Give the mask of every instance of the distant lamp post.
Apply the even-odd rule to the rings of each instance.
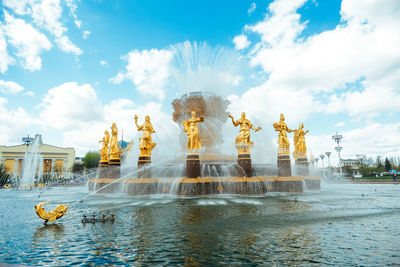
[[[316,168],[318,168],[318,164],[319,158],[317,157],[315,158]]]
[[[325,155],[323,154],[320,155],[322,165],[322,169],[324,169],[324,161]]]
[[[338,134],[338,131],[335,136],[334,134],[332,137],[332,138],[337,145],[335,148],[335,149],[338,153],[339,160],[339,164],[340,176],[342,176],[342,169],[341,165],[342,165],[340,153],[342,150],[342,146],[341,148],[340,143],[343,138],[343,136]]]
[[[325,152],[326,157],[327,156],[328,161],[328,165],[329,171],[331,169],[330,160],[330,158],[331,152]]]
[[[29,137],[29,133],[27,137],[23,137],[22,140],[22,141],[26,146],[30,146],[28,145],[32,144],[33,140],[33,138]]]

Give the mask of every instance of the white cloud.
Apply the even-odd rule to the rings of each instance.
[[[31,97],[35,96],[35,93],[32,91],[28,91],[23,94],[26,96],[31,96]]]
[[[111,124],[115,121],[119,132],[118,137],[122,140],[122,133],[125,141],[134,141],[134,146],[131,151],[134,156],[130,158],[134,160],[133,165],[136,164],[139,151],[137,144],[142,132],[138,132],[134,123],[134,116],[136,113],[139,117],[139,124],[143,123],[145,115],[149,115],[154,128],[156,132],[153,136],[153,142],[158,143],[153,153],[153,161],[165,161],[165,151],[171,152],[171,145],[178,143],[177,133],[178,129],[171,119],[171,116],[162,111],[162,105],[159,103],[149,102],[142,106],[135,105],[130,99],[116,99],[107,104],[103,108],[104,118],[100,121],[93,121],[80,124],[78,127],[70,128],[63,133],[63,146],[76,147],[77,155],[84,155],[87,151],[94,150],[99,150],[102,146],[97,142],[102,139],[105,130],[110,130]]]
[[[24,87],[23,87],[15,82],[11,81],[8,81],[0,80],[0,92],[1,92],[5,94],[16,94],[24,90]]]
[[[233,41],[235,45],[235,49],[239,50],[247,48],[251,44],[249,40],[248,42],[247,36],[242,34],[243,35],[239,35],[235,37],[234,37]]]
[[[83,33],[82,37],[85,39],[89,39],[88,38],[91,33],[90,31],[86,30],[84,30]]]
[[[378,123],[373,123],[363,128],[338,133],[343,136],[341,145],[343,149],[341,153],[342,158],[356,158],[356,154],[365,154],[374,157],[380,155],[384,157],[396,157],[400,156],[399,148],[400,146],[400,123],[396,122],[397,123],[390,123],[386,124]],[[337,152],[334,150],[335,144],[332,139],[332,135],[322,135],[316,136],[311,133],[306,139],[308,149],[308,153],[312,150],[314,156],[322,154],[328,151],[332,151],[332,163],[337,164],[338,160]]]
[[[342,127],[345,126],[345,123],[343,122],[339,122],[334,126],[338,127]]]
[[[24,20],[15,18],[11,15],[6,12],[4,12],[6,24],[3,28],[5,34],[8,38],[9,43],[15,48],[15,55],[21,59],[21,65],[25,68],[31,71],[36,70],[41,68],[41,61],[40,54],[45,50],[49,50],[52,46],[48,39],[29,24],[27,24]]]
[[[308,94],[306,94],[302,91],[295,91],[288,88],[271,86],[268,82],[260,86],[251,88],[241,96],[232,95],[227,98],[231,103],[228,108],[229,111],[234,114],[239,114],[243,111],[256,118],[260,121],[278,121],[280,113],[284,113],[287,123],[296,123],[299,121],[304,121],[308,116],[316,111],[318,107],[314,105],[314,99]]]
[[[253,12],[255,11],[256,7],[256,3],[254,2],[252,2],[250,7],[249,7],[248,11],[247,11],[249,15]]]
[[[67,6],[70,10],[70,12],[72,16],[74,19],[74,24],[79,28],[81,27],[82,23],[77,17],[76,13],[77,5],[75,0],[66,0],[65,2]],[[85,36],[84,39],[86,39]],[[85,35],[85,30],[84,33]]]
[[[7,109],[7,99],[0,97],[0,139],[2,144],[15,144],[20,143],[20,138],[29,132],[33,126],[39,122],[33,115],[25,111],[23,108],[19,107],[15,109]]]
[[[43,0],[39,1],[31,0],[6,0],[2,2],[7,9],[17,15],[24,16],[25,21],[32,21],[33,25],[45,30],[51,34],[58,46],[62,51],[76,55],[82,54],[82,50],[72,43],[69,37],[65,36],[65,34],[68,30],[63,21],[63,8],[61,0]],[[74,19],[75,24],[80,28],[80,21],[78,20],[75,12],[77,8],[75,0],[66,0],[65,4],[70,10],[70,14]],[[44,34],[40,32],[29,24],[26,24],[30,26],[30,29],[26,28],[26,32],[34,32],[42,36],[42,39],[46,38]],[[38,61],[33,64],[29,64],[31,70],[40,69],[40,65]],[[86,39],[90,33],[88,30],[83,32],[83,38]],[[0,56],[2,50],[1,39],[0,35]],[[4,9],[6,22],[8,13]],[[51,45],[47,47],[45,49],[50,49]],[[13,30],[22,30],[21,28]],[[0,65],[0,67],[5,68]],[[17,33],[12,34],[16,35]],[[10,43],[12,45],[11,40]]]
[[[102,66],[108,65],[108,64],[105,60],[101,60],[100,63]]]
[[[3,0],[2,2],[5,7],[7,7],[17,14],[20,15],[24,15],[30,13],[31,13],[31,9],[29,5],[29,2],[30,4],[31,0]]]
[[[399,112],[399,108],[388,103],[400,101],[400,64],[400,20],[400,3],[396,1],[389,1],[383,5],[378,1],[363,1],[343,0],[341,12],[342,21],[336,28],[306,37],[300,35],[307,24],[301,22],[297,9],[304,4],[305,0],[277,0],[269,5],[269,12],[263,21],[244,28],[261,36],[261,41],[253,45],[249,55],[253,66],[260,66],[268,76],[267,87],[279,90],[284,89],[293,93],[286,94],[287,101],[291,101],[298,97],[298,92],[302,92],[302,97],[309,99],[314,112],[324,111],[330,113],[345,112],[352,116],[358,116],[370,118],[384,112]],[[355,90],[350,90],[348,85],[362,80],[361,86]],[[257,101],[262,95],[262,90],[259,95],[254,92],[252,100]],[[270,106],[265,105],[263,112],[267,112]],[[276,98],[280,98],[277,91]],[[249,90],[255,92],[255,88]]]
[[[78,127],[82,124],[92,123],[98,121],[102,121],[104,117],[102,106],[94,89],[89,84],[79,85],[75,82],[69,82],[53,88],[49,90],[45,96],[41,105],[40,119],[42,120],[44,126],[56,129],[69,129],[74,127]]]
[[[60,20],[62,15],[63,10],[60,4],[60,0],[44,0],[40,2],[35,2],[31,3],[32,13],[32,17],[35,24],[46,29],[56,37],[59,38],[68,30],[63,25]]]
[[[82,50],[73,44],[70,39],[66,36],[62,36],[61,38],[55,40],[58,46],[62,51],[76,55],[80,55],[82,54]]]
[[[7,44],[2,27],[1,22],[0,25],[0,71],[1,73],[5,73],[7,70],[9,65],[13,63],[14,63],[14,59],[10,56],[9,55],[7,49]]]
[[[169,66],[173,56],[171,51],[163,49],[159,50],[155,49],[141,51],[135,50],[128,53],[124,58],[128,63],[126,67],[126,71],[118,73],[114,78],[110,79],[111,82],[116,83],[120,83],[124,80],[127,79],[131,80],[136,87],[136,90],[142,93],[154,96],[161,100],[164,98],[165,94],[164,89],[170,75]]]

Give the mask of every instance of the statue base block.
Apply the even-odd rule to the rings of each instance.
[[[278,176],[291,176],[291,165],[290,156],[288,155],[278,155],[277,165],[278,169]]]
[[[251,158],[250,154],[239,154],[238,156],[237,163],[239,167],[239,174],[242,178],[244,176],[247,177],[252,177],[252,169]]]
[[[309,176],[309,163],[307,158],[299,158],[295,161],[295,165],[296,175],[301,176]]]
[[[139,156],[138,163],[138,178],[151,178],[151,170],[150,166],[151,162],[151,157],[145,156]]]
[[[110,159],[109,162],[109,167],[108,178],[113,179],[119,179],[120,177],[120,160],[119,158],[117,159]]]
[[[108,178],[109,166],[108,162],[101,162],[100,160],[97,176],[99,178]]]
[[[200,177],[200,161],[199,154],[189,154],[188,156],[187,154],[186,167],[186,177],[189,178],[195,178]]]

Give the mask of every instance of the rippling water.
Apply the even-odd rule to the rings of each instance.
[[[36,265],[69,265],[73,264],[94,265],[104,264],[127,265],[182,265],[186,266],[209,265],[298,265],[377,265],[400,264],[400,185],[375,185],[329,184],[323,186],[321,191],[298,194],[278,194],[256,197],[223,195],[203,198],[176,198],[165,196],[154,196],[146,198],[136,198],[118,195],[91,195],[82,203],[73,204],[65,216],[55,223],[44,226],[35,213],[33,206],[41,201],[53,201],[45,207],[50,210],[60,203],[72,203],[87,195],[87,188],[58,188],[30,191],[0,190],[0,262],[13,264]],[[82,214],[93,214],[115,214],[117,220],[113,223],[81,224]]]

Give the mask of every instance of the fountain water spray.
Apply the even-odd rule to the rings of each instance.
[[[22,173],[21,178],[21,184],[29,186],[35,182],[35,178],[36,176],[38,181],[41,178],[42,174],[42,168],[40,168],[41,163],[43,158],[40,154],[39,149],[41,142],[41,137],[40,135],[36,135],[34,140],[30,147],[25,153],[23,161]]]

